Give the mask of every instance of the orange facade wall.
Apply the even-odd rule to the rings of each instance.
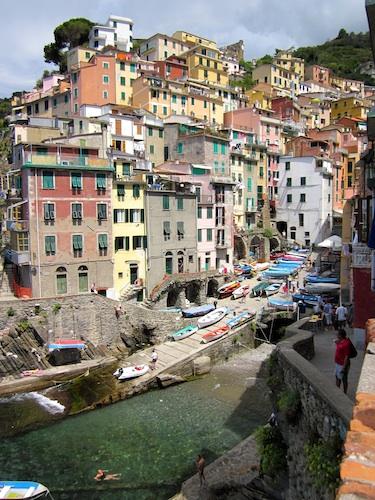
[[[72,103],[78,102],[79,106],[83,104],[103,105],[116,102],[116,85],[115,58],[112,56],[96,56],[91,64],[81,67],[77,83],[78,91],[78,99],[74,100],[74,92],[73,94]],[[105,83],[105,76],[109,79],[108,83]],[[106,98],[104,92],[108,92]]]

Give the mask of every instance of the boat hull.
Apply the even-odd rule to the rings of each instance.
[[[187,318],[189,318],[203,316],[214,310],[215,308],[213,304],[205,304],[205,305],[182,310],[182,315]]]
[[[124,367],[121,373],[121,369],[116,370],[113,375],[120,381],[128,380],[132,379],[137,378],[146,374],[149,370],[149,366],[147,365],[136,365],[134,366],[128,367]]]
[[[177,341],[182,340],[192,335],[198,331],[198,327],[194,326],[188,326],[172,334],[170,337],[172,340]]]
[[[31,500],[36,499],[40,500],[45,499],[52,499],[49,492],[48,488],[41,484],[36,482],[28,481],[0,481],[0,499],[26,499]]]
[[[296,303],[291,300],[286,300],[280,299],[273,298],[269,299],[269,305],[279,310],[294,310],[296,307]]]
[[[216,309],[210,313],[202,317],[198,320],[198,327],[201,328],[205,328],[214,324],[218,322],[222,319],[224,318],[228,311],[226,307],[222,307],[224,308],[220,308]]]
[[[230,327],[229,328],[233,329],[238,327],[246,323],[255,317],[256,313],[257,312],[251,311],[246,311],[244,312],[239,314],[235,317],[232,318],[227,321],[226,320],[226,325]]]
[[[237,298],[245,297],[249,294],[250,290],[250,287],[247,285],[243,285],[245,286],[241,286],[232,292],[232,295],[234,299],[239,299]]]
[[[223,326],[215,329],[209,332],[208,332],[202,336],[202,343],[208,343],[217,340],[227,334],[230,329],[228,325]]]

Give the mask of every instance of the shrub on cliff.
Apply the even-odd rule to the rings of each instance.
[[[327,490],[331,492],[336,489],[339,483],[339,470],[342,454],[340,438],[336,437],[325,441],[321,439],[315,442],[305,445],[304,450],[308,470],[311,475],[314,486],[319,489]]]
[[[260,472],[274,478],[281,474],[287,467],[286,452],[287,454],[287,447],[283,439],[280,430],[276,427],[272,427],[268,425],[259,427],[255,432],[255,438],[258,452],[260,456]]]
[[[301,403],[300,396],[298,391],[289,389],[285,389],[281,394],[277,402],[278,409],[284,413],[289,423],[293,424],[296,422],[301,409]]]

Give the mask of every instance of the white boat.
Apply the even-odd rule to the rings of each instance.
[[[31,481],[4,481],[0,480],[0,500],[12,499],[47,500],[53,500],[48,489],[40,483],[35,482]]]
[[[281,285],[280,281],[279,283],[275,283],[268,286],[264,291],[267,297],[276,293],[280,290]]]
[[[339,284],[329,283],[310,283],[305,285],[305,291],[311,294],[323,294],[321,293],[331,294],[329,293],[335,294],[339,292],[341,288]]]
[[[126,380],[139,377],[145,374],[149,371],[149,366],[145,364],[143,365],[136,365],[117,369],[113,374],[119,381]]]
[[[263,271],[269,268],[270,267],[270,263],[268,262],[262,262],[264,263],[260,263],[250,264],[253,269],[253,270],[258,271]]]
[[[248,285],[243,285],[241,286],[232,292],[232,295],[234,299],[239,299],[237,298],[245,297],[249,294],[250,290],[250,286]]]
[[[225,317],[228,312],[228,308],[226,307],[222,307],[214,310],[202,317],[198,319],[198,326],[199,328],[203,328],[207,327],[216,323]]]

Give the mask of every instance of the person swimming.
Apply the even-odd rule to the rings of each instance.
[[[94,480],[98,481],[109,480],[120,480],[121,473],[111,474],[107,474],[108,470],[98,469],[95,478],[94,476]]]

